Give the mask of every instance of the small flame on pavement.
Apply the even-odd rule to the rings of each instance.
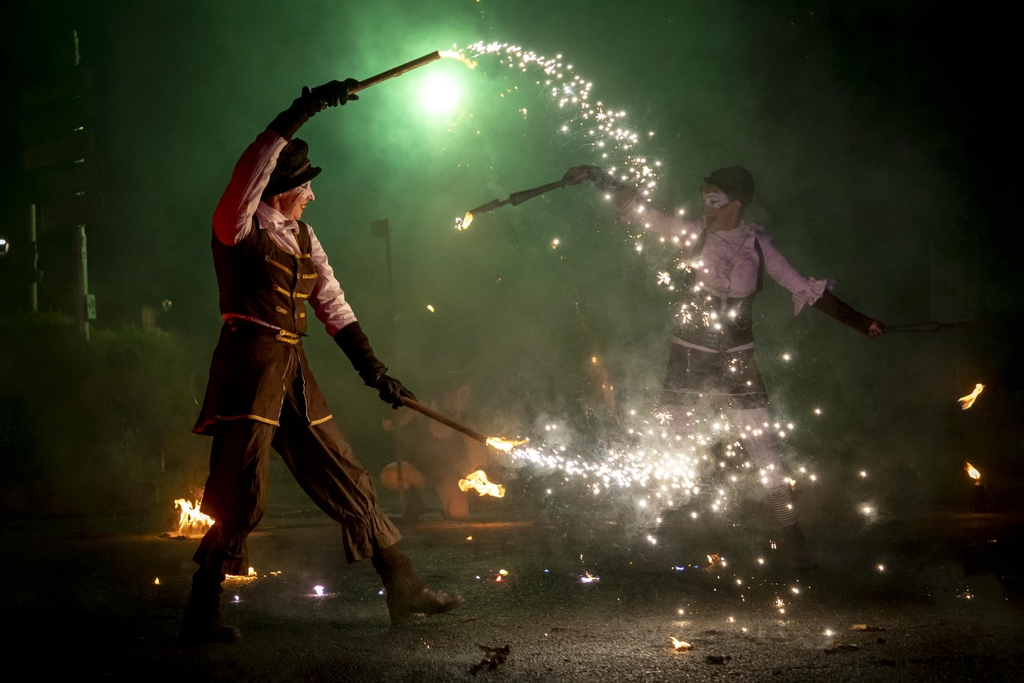
[[[958,399],[962,410],[966,410],[972,407],[975,401],[985,388],[983,384],[977,383],[971,394]]]
[[[154,585],[161,585],[161,583],[159,577],[156,577],[154,583]]]
[[[325,590],[323,586],[318,585],[313,587],[314,592],[317,597],[323,597],[324,595],[324,590]]]
[[[512,451],[515,448],[526,444],[530,441],[528,439],[518,440],[511,440],[500,437],[493,436],[487,438],[486,443],[490,446],[507,453]]]
[[[254,580],[258,578],[258,574],[254,567],[249,566],[246,575],[225,575],[225,580],[244,581]]]
[[[193,503],[185,499],[175,499],[174,504],[175,508],[180,510],[178,526],[178,534],[189,538],[202,537],[216,521],[200,511],[202,498],[200,494],[200,498]]]
[[[464,492],[474,490],[481,496],[489,495],[494,497],[501,498],[505,496],[505,488],[503,485],[495,484],[489,481],[486,474],[483,470],[477,470],[458,481],[459,489]]]
[[[594,576],[589,573],[590,572],[585,572],[585,574],[579,578],[582,583],[588,584],[600,581],[600,577]]]
[[[968,474],[971,479],[976,480],[980,480],[981,476],[980,471],[975,468],[971,463],[967,462],[965,468],[965,470]]]
[[[669,637],[675,651],[683,651],[692,649],[693,646],[689,643],[684,641],[679,640],[673,636]]]

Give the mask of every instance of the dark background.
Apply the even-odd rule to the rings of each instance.
[[[200,483],[206,440],[189,435],[218,328],[215,280],[209,251],[210,216],[240,152],[302,88],[335,78],[364,77],[432,50],[482,40],[506,41],[569,59],[595,86],[595,97],[624,110],[638,129],[656,131],[647,148],[665,163],[655,203],[698,211],[700,176],[716,167],[743,163],[759,182],[751,219],[763,223],[788,258],[807,276],[836,278],[836,295],[886,323],[958,318],[932,294],[934,278],[951,280],[976,323],[960,330],[868,340],[812,310],[793,317],[789,294],[772,285],[758,301],[759,357],[779,412],[799,423],[793,447],[839,482],[864,466],[877,475],[879,497],[906,504],[941,504],[962,495],[965,458],[1008,487],[999,504],[1009,506],[1019,473],[1022,370],[1016,358],[1020,287],[1019,118],[1012,103],[1018,78],[1015,29],[1008,17],[975,8],[944,11],[931,2],[819,2],[483,2],[458,2],[20,3],[8,10],[3,29],[0,231],[13,245],[0,264],[4,345],[0,455],[7,510],[20,514],[93,512],[82,491],[131,490],[116,503],[127,508],[167,497],[150,483],[175,472],[173,487]],[[481,218],[466,234],[453,231],[452,217],[493,197],[558,178],[569,165],[594,161],[587,150],[554,134],[557,116],[532,80],[447,62],[365,91],[360,102],[318,115],[301,133],[324,172],[315,185],[317,199],[307,213],[363,326],[395,373],[426,399],[459,382],[473,382],[480,428],[528,432],[547,416],[583,414],[594,399],[586,362],[596,353],[618,387],[620,408],[649,407],[663,371],[670,315],[653,273],[667,258],[654,245],[641,256],[591,190],[574,188]],[[89,280],[100,310],[92,346],[85,347],[66,323],[25,319],[28,286],[23,256],[30,192],[21,167],[20,92],[52,72],[72,29],[78,31],[83,65],[94,70],[97,147],[104,164],[105,217],[89,227]],[[326,336],[314,330],[305,346],[338,421],[371,469],[388,459],[379,406]],[[70,313],[71,244],[63,234],[40,241],[41,309]],[[369,222],[387,216],[395,234],[396,338],[387,340],[383,246],[370,235]],[[426,113],[419,99],[433,72],[456,77],[464,94],[458,108],[441,115]],[[142,306],[159,308],[164,299],[174,306],[158,318],[159,341],[138,328]],[[980,381],[988,387],[974,409],[961,413],[955,401]]]

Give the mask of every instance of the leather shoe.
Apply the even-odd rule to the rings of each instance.
[[[453,610],[464,602],[463,595],[437,592],[425,587],[410,599],[404,599],[388,600],[388,604],[392,625],[397,626],[409,623],[418,615],[428,615],[441,614]]]

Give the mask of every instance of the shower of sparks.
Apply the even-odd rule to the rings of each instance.
[[[631,183],[639,188],[647,202],[656,183],[661,162],[648,158],[640,149],[640,144],[654,136],[653,130],[642,134],[625,125],[626,112],[612,108],[592,98],[593,82],[576,73],[573,66],[560,54],[548,57],[509,43],[481,41],[455,51],[463,60],[474,64],[486,58],[497,59],[498,66],[519,71],[533,79],[535,84],[557,107],[559,115],[552,125],[553,131],[560,135],[571,135],[600,157],[602,167],[609,168],[609,175],[619,181]],[[464,218],[461,229],[469,226]]]
[[[972,407],[975,401],[985,388],[983,384],[978,383],[970,394],[958,399],[962,410],[966,410]]]
[[[702,523],[704,514],[723,519],[734,510],[735,492],[751,483],[817,481],[805,468],[791,474],[756,468],[747,453],[747,445],[762,439],[786,439],[797,427],[786,420],[772,425],[738,423],[724,414],[703,407],[686,412],[652,405],[642,409],[630,409],[622,427],[622,439],[607,439],[598,447],[575,446],[571,434],[555,433],[555,425],[545,425],[546,439],[529,444],[490,437],[486,443],[506,453],[513,465],[530,467],[540,473],[561,479],[556,492],[548,482],[543,489],[547,496],[586,494],[593,500],[625,505],[651,521],[671,509],[685,514],[687,521]],[[531,100],[548,99],[555,114],[548,120],[553,136],[572,140],[574,149],[595,157],[589,162],[604,168],[614,182],[637,188],[636,212],[642,213],[651,201],[663,165],[643,148],[655,133],[645,127],[640,133],[627,124],[627,113],[595,99],[594,83],[580,75],[563,55],[545,56],[512,44],[482,41],[456,51],[463,59],[484,65],[490,76],[505,69],[523,82],[498,94],[506,102],[520,96]],[[738,314],[717,306],[714,287],[700,280],[706,264],[699,258],[685,257],[684,247],[691,247],[698,235],[695,229],[672,239],[677,249],[655,271],[656,281],[670,301],[677,325],[701,335],[726,337],[727,322]],[[652,260],[663,258],[657,249],[644,249],[643,238],[631,233],[624,243]],[[731,361],[727,371],[742,378],[747,369],[739,359]],[[465,231],[475,219],[471,212],[455,220],[456,228]],[[525,106],[537,106],[524,101],[512,103],[525,116]],[[561,249],[559,239],[549,239],[549,249]],[[784,353],[782,359],[790,362],[793,352]],[[822,408],[813,408],[814,415],[822,415]],[[532,82],[536,91],[521,85]]]
[[[975,468],[971,463],[967,462],[965,468],[965,470],[968,474],[971,479],[976,480],[980,480],[981,476],[980,471]]]

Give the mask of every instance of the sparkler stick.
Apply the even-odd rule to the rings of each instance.
[[[564,179],[526,190],[513,193],[505,200],[496,199],[468,211],[463,218],[456,218],[456,229],[463,230],[468,228],[476,216],[508,204],[516,206],[528,200],[541,195],[549,191],[565,187],[568,181]]]
[[[437,60],[441,59],[442,55],[440,51],[435,51],[419,58],[378,74],[367,79],[360,81],[358,86],[350,92],[354,93],[370,87],[392,78],[400,76],[407,72],[423,66]]]
[[[513,441],[504,439],[500,437],[488,437],[439,413],[428,407],[416,401],[402,396],[402,405],[417,411],[429,418],[447,426],[475,440],[503,451],[510,452],[513,447],[526,443],[526,441]]]

